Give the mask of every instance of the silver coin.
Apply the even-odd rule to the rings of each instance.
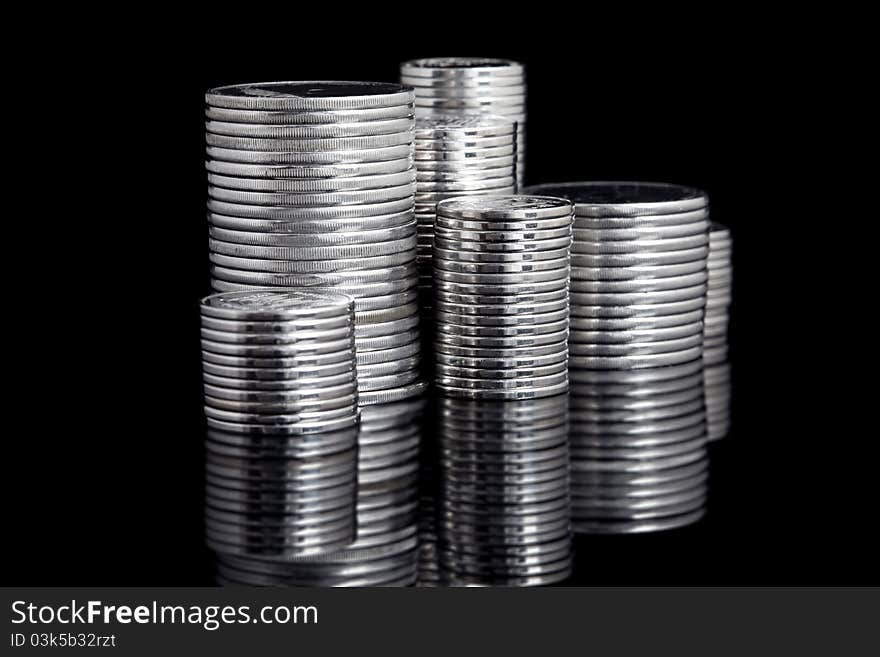
[[[219,254],[245,258],[280,260],[317,260],[339,258],[373,257],[407,251],[415,248],[416,244],[415,236],[384,242],[356,245],[342,245],[318,247],[278,247],[246,245],[227,242],[214,239],[209,239],[209,246],[211,250]]]
[[[504,233],[509,232],[533,232],[537,230],[558,229],[565,229],[566,233],[571,233],[571,218],[568,214],[560,217],[515,218],[510,220],[498,219],[461,219],[445,216],[437,217],[438,224],[447,229],[453,231],[461,230],[471,232],[478,232],[487,231]]]
[[[567,384],[567,373],[563,372],[542,376],[507,379],[495,379],[469,378],[458,376],[446,376],[438,372],[434,382],[448,392],[451,389],[465,389],[489,391],[503,391],[508,392],[520,389],[532,390],[537,389],[549,389],[559,385]],[[554,394],[558,394],[557,390]]]
[[[202,337],[201,343],[203,351],[219,354],[260,358],[287,357],[303,355],[334,354],[351,348],[354,342],[353,332],[349,330],[341,330],[335,335],[329,335],[326,340],[322,340],[318,334],[304,338],[302,342],[268,343],[255,343],[250,341],[251,336],[247,333],[248,341],[243,342],[229,341],[219,341],[210,337]],[[224,334],[230,336],[235,334]]]
[[[333,179],[353,177],[360,178],[381,175],[389,175],[413,170],[413,161],[409,154],[405,156],[397,159],[361,163],[316,165],[312,166],[300,165],[248,164],[209,159],[205,163],[206,170],[213,174],[241,178],[283,180],[312,179]]]
[[[517,165],[517,158],[515,153],[485,156],[480,155],[469,158],[462,158],[446,160],[420,160],[417,167],[417,181],[421,175],[445,173],[456,175],[463,173],[467,174],[473,172],[500,172],[504,170],[504,174],[496,173],[490,175],[506,175],[509,170]]]
[[[687,238],[701,237],[704,241],[708,239],[705,229],[706,225],[702,222],[657,226],[652,225],[649,221],[645,221],[643,226],[635,228],[620,228],[606,229],[586,228],[575,222],[573,233],[574,240],[588,244],[597,244],[609,242],[623,246],[628,244],[649,241],[677,240]]]
[[[281,140],[300,139],[305,140],[356,137],[393,134],[411,131],[414,125],[414,117],[407,116],[402,118],[379,119],[361,122],[356,121],[310,124],[277,124],[233,122],[210,119],[206,120],[206,132],[218,135],[264,139],[277,139]]]
[[[201,327],[200,332],[202,338],[214,342],[223,342],[235,344],[248,344],[252,345],[271,344],[298,344],[307,345],[317,342],[326,342],[347,339],[354,334],[353,322],[336,328],[317,327],[313,329],[300,328],[296,330],[283,332],[232,332]]]
[[[434,328],[434,338],[447,340],[447,336],[467,338],[480,339],[516,339],[533,337],[538,339],[545,335],[551,334],[555,336],[567,330],[568,324],[567,320],[525,326],[501,326],[465,325],[446,322],[438,322]],[[696,336],[697,343],[702,344],[701,336]],[[438,337],[442,334],[442,338]]]
[[[679,352],[685,349],[701,346],[703,342],[701,333],[697,332],[692,335],[664,340],[658,340],[642,342],[608,343],[586,342],[586,340],[591,340],[591,334],[587,332],[571,331],[569,338],[569,355],[574,356],[586,356],[609,357],[623,356],[650,355],[673,352]]]
[[[583,280],[571,279],[570,288],[572,292],[601,294],[633,293],[642,292],[649,293],[653,292],[691,287],[708,283],[708,290],[711,290],[711,283],[706,270],[696,272],[696,273],[666,278],[656,278],[617,280]],[[573,268],[572,273],[573,275],[577,268]]]
[[[665,265],[641,265],[622,267],[585,266],[572,262],[571,273],[572,280],[607,281],[617,281],[659,279],[673,279],[680,276],[686,276],[704,272],[707,268],[702,260],[695,260],[691,262]]]
[[[227,148],[210,145],[206,146],[206,155],[209,159],[235,163],[266,165],[295,165],[312,166],[385,162],[405,158],[412,160],[414,153],[414,147],[410,142],[398,145],[376,148],[306,151],[264,151]],[[508,155],[511,153],[495,153],[495,155]]]
[[[575,533],[598,534],[617,534],[665,531],[690,525],[699,521],[705,514],[705,509],[701,508],[694,511],[678,515],[652,519],[631,521],[619,521],[611,522],[573,518],[572,528]]]
[[[514,369],[480,369],[469,367],[451,366],[438,362],[436,366],[436,371],[443,380],[450,381],[456,378],[463,377],[469,379],[489,379],[498,380],[532,378],[545,377],[567,371],[567,366],[565,362],[544,366],[525,367],[521,366]]]
[[[615,306],[611,305],[587,305],[580,299],[575,298],[572,294],[570,309],[571,317],[600,318],[630,318],[638,316],[648,316],[679,315],[699,310],[702,314],[705,307],[705,297],[699,296],[688,300],[653,303],[622,305]]]
[[[702,345],[689,348],[656,354],[643,354],[612,356],[589,356],[569,355],[569,364],[571,368],[602,369],[636,369],[661,367],[686,363],[700,356],[702,352]]]
[[[504,315],[494,314],[488,315],[459,312],[455,304],[437,303],[437,308],[434,314],[434,322],[439,323],[461,325],[496,327],[531,327],[566,321],[568,317],[568,310],[564,305],[555,310],[548,312],[533,314],[520,314]]]
[[[420,351],[420,343],[417,339],[404,344],[384,349],[378,349],[367,351],[359,349],[356,356],[357,364],[362,367],[395,361],[417,355]]]
[[[298,290],[280,289],[271,291],[213,294],[201,300],[200,311],[202,316],[230,320],[261,321],[290,320],[300,318],[335,318],[352,315],[352,300],[347,296],[323,290]]]
[[[490,148],[484,147],[479,147],[466,150],[417,150],[412,147],[413,158],[416,162],[416,169],[422,168],[422,162],[456,162],[460,164],[466,162],[487,160],[515,156],[518,148],[512,144]]]
[[[527,275],[532,273],[564,270],[568,276],[568,258],[562,258],[547,260],[506,263],[491,262],[487,263],[477,263],[446,260],[438,257],[432,262],[436,269],[462,274],[486,274],[493,275],[497,274],[508,275]]]
[[[533,356],[543,356],[563,354],[567,354],[567,344],[552,343],[552,344],[517,347],[507,347],[469,346],[436,341],[433,346],[436,352],[444,353],[450,355],[471,358],[517,358]]]
[[[610,331],[600,331],[593,329],[585,330],[574,326],[570,327],[569,343],[574,344],[578,343],[618,347],[659,342],[665,343],[669,340],[681,339],[703,334],[701,321],[679,326],[653,329],[644,329],[632,328],[624,330]]]
[[[495,58],[446,57],[436,57],[410,60],[401,64],[400,71],[402,76],[410,76],[445,79],[449,77],[516,77],[521,78],[524,74],[524,66],[514,61]]]
[[[388,282],[409,279],[416,275],[415,263],[405,265],[391,266],[383,270],[357,270],[346,272],[295,274],[289,273],[256,272],[215,266],[211,266],[211,272],[214,277],[224,280],[258,285],[291,287],[295,288],[313,286],[326,287],[339,286],[340,292],[342,287],[357,289],[357,286],[372,285],[383,281]]]
[[[211,262],[220,267],[235,270],[297,274],[313,274],[313,275],[362,271],[380,271],[386,267],[394,267],[410,263],[415,259],[411,250],[386,255],[362,258],[334,259],[325,261],[315,260],[292,261],[244,258],[212,253],[210,257]]]
[[[501,194],[515,186],[515,178],[511,175],[506,177],[497,177],[467,180],[460,178],[454,180],[433,181],[417,180],[416,197],[418,203],[434,200],[438,202],[452,196],[455,193]]]
[[[221,108],[207,105],[205,109],[205,116],[209,120],[244,123],[251,123],[283,125],[299,125],[330,124],[387,120],[413,117],[414,111],[412,102],[386,107],[334,110],[254,110]]]
[[[605,317],[591,316],[586,312],[582,317],[578,307],[571,308],[570,327],[575,330],[584,331],[592,331],[605,334],[613,332],[640,331],[649,331],[690,325],[702,321],[703,310],[699,308],[675,314],[654,315],[648,314],[640,315],[636,314],[625,317]]]
[[[315,406],[327,409],[349,407],[353,409],[356,405],[356,381],[354,379],[334,386],[318,387],[301,387],[282,390],[258,390],[242,388],[229,388],[206,381],[204,385],[205,396],[213,402],[220,403],[224,401],[266,404],[289,404],[293,406],[299,404],[304,408]],[[233,405],[219,407],[232,409]]]
[[[409,104],[414,100],[413,91],[406,86],[390,83],[364,82],[306,81],[302,82],[276,82],[233,85],[211,89],[206,92],[205,100],[207,105],[213,107],[250,110],[313,111],[390,107]]]
[[[570,239],[571,231],[569,227],[555,228],[545,230],[487,231],[469,231],[458,229],[445,228],[443,216],[438,214],[433,229],[435,238],[442,238],[449,241],[474,242],[480,243],[517,242],[533,241],[538,243],[549,242],[561,239]]]
[[[415,138],[411,129],[386,134],[376,134],[366,137],[293,138],[284,139],[275,137],[266,139],[255,137],[238,137],[210,132],[205,133],[205,141],[209,146],[231,150],[291,153],[311,153],[315,152],[365,150],[413,144]]]
[[[208,185],[208,196],[225,203],[264,206],[280,206],[291,208],[321,207],[343,205],[373,204],[411,198],[415,191],[415,183],[407,183],[397,186],[366,190],[350,190],[334,192],[299,193],[249,191],[219,187]]]
[[[704,232],[708,232],[709,225],[708,216],[708,206],[695,210],[677,213],[624,216],[591,216],[580,213],[579,205],[575,204],[575,227],[590,230],[606,231],[650,229],[651,230],[686,225],[699,226]]]
[[[574,236],[572,251],[581,254],[610,255],[618,256],[635,255],[643,256],[652,253],[670,253],[678,251],[705,248],[708,243],[704,232],[696,235],[676,238],[667,238],[652,240],[630,240],[589,242]]]
[[[350,346],[332,353],[309,353],[283,357],[256,357],[244,355],[220,354],[202,350],[202,359],[203,367],[207,372],[208,365],[227,368],[259,369],[267,373],[271,370],[310,367],[317,366],[321,367],[341,363],[351,364],[352,352]]]
[[[241,177],[222,175],[209,172],[207,177],[209,184],[216,187],[254,191],[307,194],[349,191],[360,191],[410,185],[415,181],[415,169],[409,169],[401,172],[366,176],[355,176],[335,178],[278,178],[274,179]]]
[[[445,293],[461,295],[473,295],[489,297],[508,297],[508,303],[518,302],[522,297],[554,292],[563,293],[568,291],[567,279],[538,282],[488,284],[466,283],[455,283],[435,277],[433,281],[434,289]],[[699,300],[702,308],[705,302],[702,296]]]
[[[501,116],[474,114],[469,115],[455,114],[448,115],[437,115],[419,118],[415,124],[416,137],[422,139],[458,139],[462,137],[489,137],[516,134],[516,123]]]
[[[694,286],[671,289],[630,292],[616,292],[600,293],[571,291],[570,296],[571,305],[597,306],[626,306],[635,305],[658,304],[683,301],[698,298],[704,299],[707,292],[707,283],[701,283]]]
[[[282,334],[307,330],[333,330],[353,326],[353,315],[326,318],[318,317],[305,317],[288,320],[263,321],[259,320],[237,320],[223,319],[207,316],[201,316],[200,320],[202,328],[229,333],[254,333],[258,334],[275,333]]]
[[[626,182],[580,182],[578,183],[554,183],[532,186],[526,191],[533,193],[559,196],[569,199],[576,205],[578,215],[604,217],[657,215],[687,212],[701,209],[708,205],[708,196],[698,189],[660,183]]]
[[[209,212],[233,217],[287,221],[317,221],[378,216],[385,216],[402,212],[410,212],[413,208],[413,197],[404,198],[369,204],[341,205],[305,208],[301,207],[280,207],[268,205],[247,205],[239,203],[230,203],[209,198],[207,205]]]
[[[435,267],[433,274],[433,283],[445,282],[463,284],[471,284],[504,286],[510,284],[516,285],[518,290],[527,285],[546,283],[566,284],[568,280],[568,268],[564,266],[560,268],[525,272],[501,273],[479,271],[475,272],[461,272]]]
[[[480,254],[495,253],[509,254],[514,253],[529,253],[555,251],[551,256],[547,255],[544,259],[551,257],[560,257],[557,252],[563,249],[563,256],[567,255],[570,244],[570,237],[564,236],[552,239],[544,239],[532,241],[526,240],[495,242],[481,242],[477,240],[451,239],[444,234],[438,233],[435,228],[434,240],[436,257],[436,249],[479,252]],[[576,256],[572,254],[572,264]]]
[[[447,262],[505,263],[512,263],[531,262],[549,260],[556,260],[569,257],[568,242],[556,248],[543,250],[498,252],[488,252],[477,250],[460,250],[457,245],[453,244],[448,249],[444,243],[435,243],[433,255],[438,260],[442,259]]]

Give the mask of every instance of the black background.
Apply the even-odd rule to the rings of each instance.
[[[756,28],[732,32],[719,25],[664,27],[581,17],[569,30],[559,15],[516,30],[493,30],[491,20],[482,16],[471,26],[450,19],[403,39],[403,23],[391,35],[365,23],[349,30],[323,28],[302,36],[296,22],[279,23],[266,38],[232,17],[223,30],[186,36],[157,32],[146,42],[127,44],[124,33],[99,47],[82,40],[77,67],[67,67],[19,113],[26,146],[15,191],[27,204],[8,214],[8,247],[28,264],[9,275],[18,291],[9,312],[5,496],[3,585],[194,585],[211,583],[211,557],[202,544],[202,421],[197,301],[209,291],[205,201],[203,92],[218,84],[273,79],[396,80],[399,62],[416,56],[469,55],[510,57],[526,63],[528,79],[528,183],[598,179],[658,180],[694,185],[710,191],[713,218],[731,227],[734,237],[735,290],[731,342],[735,387],[733,434],[714,448],[710,514],[696,527],[657,535],[613,538],[577,537],[576,584],[878,584],[875,493],[868,469],[877,453],[876,434],[855,421],[859,382],[839,374],[840,361],[859,361],[859,351],[840,339],[835,255],[841,251],[823,229],[836,218],[818,217],[801,201],[823,199],[820,181],[805,174],[811,149],[798,122],[803,110],[788,92],[794,78],[803,74],[796,54],[767,47]]]

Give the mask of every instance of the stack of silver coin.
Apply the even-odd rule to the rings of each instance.
[[[448,395],[486,399],[523,399],[560,394],[568,387],[567,364],[569,258],[572,228],[572,205],[564,199],[535,196],[487,196],[444,200],[437,205],[434,250],[435,325],[435,383]]]
[[[439,115],[416,120],[415,162],[417,173],[417,185],[415,210],[418,232],[418,263],[422,337],[424,346],[430,347],[432,340],[432,261],[434,222],[437,202],[454,197],[493,194],[513,194],[516,190],[515,168],[516,164],[515,155],[494,155],[501,149],[505,154],[515,149],[516,125],[509,120],[489,115]]]
[[[414,584],[417,576],[418,551],[417,532],[418,482],[418,458],[420,438],[420,425],[425,399],[422,395],[401,401],[369,405],[362,408],[359,442],[357,510],[357,540],[343,550],[328,554],[295,559],[282,563],[268,563],[254,559],[219,557],[217,567],[222,581],[256,585],[344,587],[369,586],[406,586]]]
[[[706,419],[702,385],[702,337],[707,288],[708,197],[697,189],[661,184],[611,182],[537,185],[530,192],[565,197],[575,203],[574,241],[572,246],[569,363],[571,394],[572,507],[574,531],[615,533],[659,530],[689,524],[702,516],[705,503]]]
[[[401,82],[415,88],[416,108],[418,115],[460,113],[489,113],[510,118],[517,123],[517,169],[518,187],[522,185],[525,167],[526,84],[524,67],[516,62],[502,59],[457,57],[453,58],[431,58],[412,60],[401,64]]]
[[[213,294],[201,301],[201,335],[205,404],[208,429],[206,447],[206,528],[208,545],[219,554],[230,557],[281,560],[336,551],[355,540],[358,416],[353,307],[350,297],[316,290],[280,290]]]
[[[703,345],[703,354],[706,402],[708,422],[708,436],[710,441],[721,439],[728,434],[730,426],[731,376],[728,354],[728,336],[729,310],[732,299],[732,240],[729,229],[714,221],[711,227],[709,239],[708,274],[708,288]]]
[[[562,581],[570,575],[572,561],[569,486],[569,460],[567,430],[567,395],[519,401],[487,401],[440,397],[437,401],[437,419],[440,487],[437,503],[440,558],[443,582],[455,586],[534,586]]]
[[[213,283],[215,291],[306,286],[332,287],[355,298],[358,377],[362,393],[412,384],[419,376],[419,356],[416,251],[413,91],[398,84],[359,82],[279,82],[229,86],[209,90],[206,95],[210,241]]]

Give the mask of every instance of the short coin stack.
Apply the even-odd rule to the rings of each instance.
[[[525,160],[526,86],[524,66],[509,60],[488,58],[428,58],[409,61],[401,64],[401,82],[415,89],[416,109],[419,116],[435,113],[444,114],[454,113],[458,114],[489,113],[510,118],[517,123],[517,167],[518,187],[522,185]]]
[[[222,580],[241,584],[285,586],[353,587],[358,586],[406,586],[414,584],[417,574],[417,525],[419,432],[424,400],[422,396],[397,402],[368,405],[362,409],[358,462],[357,541],[341,551],[278,563],[267,563],[251,559],[221,557],[218,561],[218,571]]]
[[[419,356],[415,221],[414,216],[415,170],[413,166],[414,114],[412,90],[397,84],[358,82],[279,82],[229,86],[208,90],[206,97],[210,241],[213,283],[215,291],[308,286],[331,287],[355,298],[358,375],[361,392],[382,390],[414,382],[419,376]]]
[[[708,289],[703,346],[703,356],[709,441],[720,439],[727,435],[730,425],[731,376],[728,355],[728,337],[729,309],[732,298],[732,241],[729,229],[721,224],[713,223],[709,234],[708,278]]]
[[[526,399],[563,393],[568,387],[567,364],[569,252],[571,241],[571,204],[563,199],[531,196],[488,196],[445,200],[437,205],[434,251],[435,325],[435,383],[446,395],[485,399]]]
[[[421,324],[423,343],[430,347],[432,338],[429,328],[432,324],[432,261],[434,222],[437,202],[453,197],[494,194],[513,194],[516,190],[515,168],[516,162],[515,155],[507,153],[515,149],[516,125],[509,120],[487,115],[439,115],[416,120],[415,162],[417,173],[417,186],[415,211],[418,229],[418,258],[420,302],[422,317]],[[495,155],[500,149],[505,155]]]
[[[530,586],[554,583],[566,579],[572,570],[567,423],[568,396],[563,395],[520,401],[466,400],[441,396],[437,401],[437,420],[440,480],[437,527],[443,580],[452,586]]]
[[[601,182],[537,185],[529,191],[569,198],[575,205],[574,239],[572,247],[569,364],[571,399],[572,506],[575,531],[613,533],[657,530],[687,524],[701,517],[705,500],[706,437],[704,396],[699,381],[702,374],[702,337],[707,287],[708,197],[697,189],[662,184]]]
[[[270,561],[338,551],[355,540],[358,413],[352,301],[344,295],[310,290],[282,290],[214,294],[201,302],[201,333],[207,438],[206,528],[208,545],[221,556]]]

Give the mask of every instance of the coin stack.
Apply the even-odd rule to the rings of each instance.
[[[486,399],[524,399],[558,394],[567,390],[568,287],[572,213],[571,203],[562,199],[536,196],[486,196],[444,200],[437,205],[434,252],[435,322],[435,384],[449,395]]]
[[[522,186],[525,164],[526,87],[524,67],[520,64],[506,59],[478,58],[427,58],[408,61],[401,65],[401,82],[415,89],[416,108],[418,115],[460,113],[489,113],[510,118],[517,123],[517,171],[518,187]]]
[[[421,417],[425,401],[424,395],[402,401],[369,405],[362,408],[359,442],[357,512],[357,541],[340,551],[280,563],[222,556],[216,564],[221,581],[255,585],[344,587],[377,586],[406,586],[414,584],[417,576],[418,545],[417,540],[418,462]]]
[[[728,434],[730,423],[731,376],[728,355],[728,337],[729,309],[732,298],[732,241],[729,228],[713,221],[709,236],[708,277],[708,288],[703,346],[703,354],[706,402],[708,422],[708,437],[710,441],[721,439]]]
[[[689,524],[702,516],[705,502],[706,432],[703,392],[699,383],[702,373],[702,337],[707,288],[708,198],[700,190],[664,184],[602,182],[540,185],[530,188],[531,193],[561,196],[575,203],[574,238],[572,248],[569,356],[573,523],[575,531],[613,533],[652,531]]]
[[[213,283],[215,291],[311,286],[331,287],[355,298],[358,375],[360,392],[385,390],[413,383],[419,378],[419,356],[416,251],[416,228],[414,216],[415,170],[413,166],[414,114],[412,90],[397,84],[361,82],[281,82],[227,86],[206,92],[207,163],[209,190],[208,212]]]
[[[208,544],[218,555],[273,561],[331,552],[347,546],[355,540],[358,415],[352,300],[347,296],[315,290],[281,290],[214,294],[201,301],[201,336],[205,401],[208,431],[206,445],[206,527]]]
[[[415,210],[418,232],[418,261],[422,340],[428,354],[433,340],[431,328],[433,323],[432,256],[435,213],[437,202],[454,197],[493,194],[513,194],[515,190],[515,155],[493,155],[500,147],[505,152],[515,149],[516,125],[509,120],[489,115],[439,115],[416,119],[415,161],[417,172],[417,185]]]
[[[437,401],[437,420],[440,475],[439,513],[438,522],[440,559],[444,580],[454,586],[532,586],[559,582],[569,577],[572,562],[569,487],[569,460],[567,430],[567,395],[517,401],[467,400],[442,396]]]

